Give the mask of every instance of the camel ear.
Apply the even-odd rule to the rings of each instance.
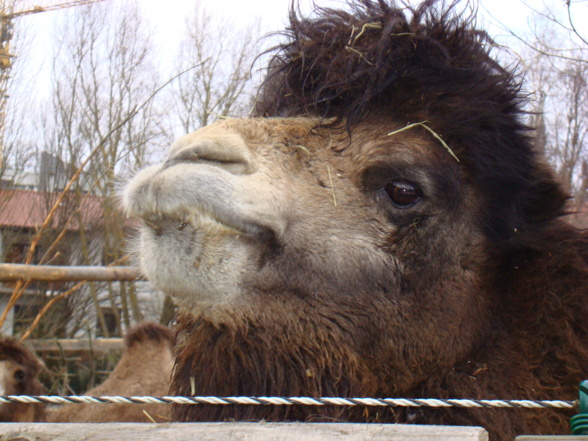
[[[41,369],[42,366],[39,360],[32,360],[29,366],[30,366],[29,372],[31,376],[32,377],[36,377],[39,373]]]
[[[124,338],[126,348],[129,349],[137,345],[140,345],[146,342],[161,343],[169,343],[171,346],[173,337],[171,329],[165,326],[152,322],[144,322],[128,331]]]
[[[27,371],[33,378],[36,377],[44,366],[44,364],[42,360],[36,357],[33,353],[28,351],[28,349],[23,349],[22,354],[22,360],[20,363],[25,367]]]
[[[510,181],[499,175],[493,177],[493,183],[488,186],[492,191],[493,196],[490,200],[484,219],[485,230],[494,245],[499,249],[510,251],[525,248],[540,248],[545,241],[545,228],[551,222],[566,214],[566,203],[570,198],[547,165],[532,161],[526,174],[527,178],[521,177]]]
[[[564,190],[562,185],[558,182],[550,168],[544,164],[538,164],[537,169],[519,201],[518,207],[515,207],[517,214],[517,223],[512,230],[512,240],[517,247],[534,248],[541,247],[545,238],[547,224],[567,214],[566,205],[571,196]]]
[[[565,206],[570,197],[564,190],[561,184],[557,181],[549,167],[544,164],[538,164],[536,173],[533,174],[533,179],[522,201],[521,212],[525,223],[529,225],[538,224],[542,224],[548,222],[566,214]]]

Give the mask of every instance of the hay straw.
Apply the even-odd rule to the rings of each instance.
[[[367,28],[376,29],[382,29],[382,25],[379,23],[376,22],[372,23],[366,23],[363,25],[361,30],[358,35],[353,38],[353,34],[356,29],[353,25],[352,30],[352,34],[349,40],[348,45],[348,46],[352,47],[356,42],[364,33]]]
[[[355,53],[360,56],[360,58],[364,60],[368,65],[373,66],[374,64],[367,59],[364,54],[350,46],[345,46],[345,49],[351,52]]]
[[[452,150],[438,134],[432,129],[425,124],[430,121],[424,121],[422,122],[410,124],[400,129],[394,131],[387,134],[387,136],[391,136],[404,131],[415,127],[420,126],[426,129],[430,133],[439,141],[455,160],[459,163],[460,161],[459,159]]]
[[[295,144],[291,146],[298,148],[302,150],[308,154],[310,154],[310,150],[306,147],[302,145],[296,144]]]
[[[327,169],[331,187],[334,205],[336,208],[337,206],[337,202],[334,187],[332,178],[329,165],[327,165]]]
[[[152,418],[150,414],[145,410],[143,409],[142,411],[147,417],[151,422],[157,424],[157,423],[154,418]]]

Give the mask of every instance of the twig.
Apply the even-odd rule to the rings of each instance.
[[[77,284],[73,287],[57,296],[53,298],[46,304],[37,315],[27,330],[23,335],[20,340],[21,341],[26,340],[37,326],[42,318],[53,305],[58,301],[70,295],[80,289],[87,281],[82,281]]]
[[[516,39],[532,50],[541,55],[569,61],[574,61],[584,63],[588,63],[588,60],[578,57],[563,55],[556,53],[558,50],[562,52],[567,51],[573,53],[578,48],[558,49],[550,48],[542,42],[541,44],[546,47],[549,51],[540,48],[535,45],[528,42],[522,37],[513,31],[490,13],[487,9],[482,6],[486,13],[496,22],[498,27],[509,34]],[[565,30],[573,32],[575,30],[567,27],[553,18],[541,13],[525,3],[524,4],[534,12],[539,14],[554,22]],[[578,37],[583,40],[581,36],[575,32]]]
[[[574,33],[584,44],[588,45],[588,41],[579,33],[574,24],[571,12],[571,2],[572,1],[568,0],[566,1],[567,5],[568,19],[571,27]]]

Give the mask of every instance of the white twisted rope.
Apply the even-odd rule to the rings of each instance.
[[[306,405],[321,406],[325,405],[346,406],[377,406],[400,407],[428,407],[493,408],[519,408],[542,409],[548,408],[565,409],[572,409],[575,405],[575,401],[547,400],[540,401],[532,400],[480,400],[458,399],[402,399],[386,398],[382,399],[368,398],[349,398],[327,397],[318,398],[300,397],[227,397],[195,396],[191,397],[173,396],[154,397],[150,396],[133,396],[129,397],[115,396],[103,396],[99,397],[83,396],[24,396],[11,395],[7,396],[0,396],[0,403],[12,403],[81,404],[110,403],[127,404],[131,403],[154,404],[182,404],[243,405]]]

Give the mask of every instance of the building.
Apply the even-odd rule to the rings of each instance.
[[[11,179],[15,174],[5,173],[0,192],[0,263],[23,263],[30,248],[31,240],[44,223],[47,215],[59,198],[60,193],[41,190],[55,186],[59,189],[65,186],[66,169],[62,162],[45,154],[42,159],[41,173],[22,173],[18,179]],[[67,317],[57,317],[52,331],[59,336],[81,335],[99,337],[104,335],[103,327],[99,325],[97,308],[110,336],[124,333],[124,324],[139,316],[158,321],[164,297],[163,293],[153,290],[148,282],[116,283],[97,283],[89,285],[67,299],[76,307],[64,312]],[[96,195],[78,188],[78,192],[68,192],[59,205],[35,252],[33,263],[42,263],[57,265],[104,265],[105,223],[102,198]],[[49,299],[66,291],[73,284],[65,282],[37,282],[29,285],[15,307],[9,311],[8,318],[0,331],[7,336],[23,331]],[[0,282],[0,313],[4,310],[13,291],[15,282]],[[130,314],[127,299],[130,295],[141,311]],[[55,239],[61,236],[59,244],[54,244]]]

